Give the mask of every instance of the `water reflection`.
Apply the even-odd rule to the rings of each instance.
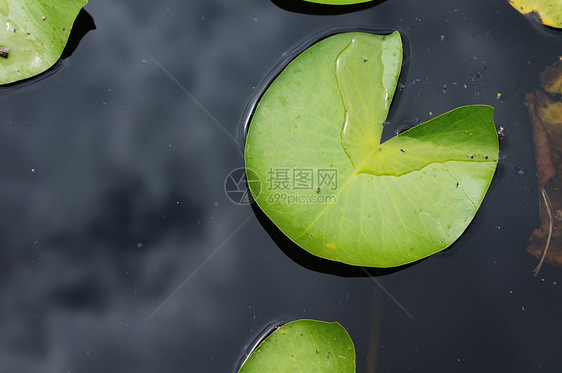
[[[289,320],[275,320],[266,325],[262,330],[257,333],[254,338],[249,344],[244,347],[243,353],[234,371],[236,373],[258,346],[270,335],[281,326],[289,322]]]

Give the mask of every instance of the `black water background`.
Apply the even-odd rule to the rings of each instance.
[[[86,35],[60,69],[46,79],[0,94],[0,209],[0,370],[8,372],[230,372],[255,335],[273,320],[311,318],[339,322],[347,328],[356,345],[358,372],[366,372],[375,359],[377,371],[554,371],[558,368],[562,270],[545,265],[536,279],[531,273],[538,260],[525,253],[526,240],[539,221],[531,130],[524,95],[538,88],[538,73],[560,57],[560,33],[535,25],[502,1],[389,1],[342,15],[298,14],[295,9],[265,0],[176,2],[166,1],[91,2],[86,7],[97,28]],[[475,221],[447,255],[438,255],[396,272],[384,273],[376,278],[416,320],[412,319],[370,279],[305,258],[268,233],[251,207],[234,205],[224,193],[224,179],[231,170],[244,165],[239,143],[244,109],[254,97],[263,78],[296,46],[312,41],[309,36],[337,27],[397,28],[409,41],[409,63],[400,80],[404,86],[393,109],[392,123],[416,123],[461,105],[482,103],[494,106],[496,124],[505,128],[501,165]],[[194,98],[183,92],[158,64],[164,67]]]

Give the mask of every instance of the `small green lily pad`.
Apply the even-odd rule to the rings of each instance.
[[[281,231],[300,246],[316,256],[353,265],[389,267],[410,263],[438,252],[452,244],[464,231],[476,213],[489,186],[497,164],[498,140],[492,116],[493,108],[482,105],[461,107],[415,127],[381,144],[381,134],[396,87],[402,60],[402,45],[399,32],[389,35],[376,35],[364,33],[347,33],[334,35],[315,44],[293,60],[269,87],[259,102],[250,123],[245,150],[246,168],[259,176],[262,185],[260,194],[253,184],[249,186],[257,204]]]
[[[539,19],[539,21],[545,25],[557,28],[562,28],[562,0],[509,0],[510,5],[511,5],[522,14],[534,16],[534,17]]]
[[[265,339],[248,358],[240,368],[239,373],[284,373],[307,372],[338,373],[355,373],[355,352],[353,343],[349,335],[343,327],[337,322],[332,323],[313,320],[297,320],[281,326]]]
[[[0,84],[6,84],[32,77],[43,72],[55,64],[61,55],[67,42],[73,23],[81,8],[87,4],[87,0],[0,0],[0,23],[2,27],[0,31],[0,50],[6,51],[0,57]]]
[[[368,2],[373,0],[304,0],[304,1],[322,4],[331,5],[349,5],[363,3]]]

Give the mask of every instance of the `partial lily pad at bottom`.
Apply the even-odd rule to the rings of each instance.
[[[73,23],[81,8],[87,4],[87,0],[0,0],[0,50],[5,51],[0,58],[0,84],[7,84],[32,77],[45,71],[55,64],[61,55],[69,37]]]
[[[562,28],[562,0],[509,0],[510,5],[511,5],[522,14],[534,16],[536,18],[545,25],[557,28]]]
[[[355,352],[353,343],[349,335],[343,327],[337,322],[332,323],[314,320],[297,320],[281,326],[265,339],[248,358],[240,368],[239,373],[285,373],[308,372],[337,373],[355,373]]]
[[[376,267],[391,267],[413,262],[442,250],[452,244],[465,230],[475,215],[491,182],[497,164],[498,140],[492,115],[493,107],[481,105],[460,107],[402,133],[387,141],[381,142],[382,129],[387,117],[400,72],[402,57],[402,45],[399,32],[388,35],[376,35],[364,33],[342,33],[322,40],[302,53],[288,65],[269,87],[257,105],[249,127],[245,151],[246,168],[254,172],[262,182],[261,192],[249,185],[258,206],[287,237],[313,255],[347,264]]]

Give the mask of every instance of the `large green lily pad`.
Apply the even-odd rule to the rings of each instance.
[[[415,127],[381,144],[381,134],[396,87],[402,60],[402,45],[399,32],[386,36],[358,33],[337,34],[318,42],[294,59],[269,87],[258,104],[250,123],[245,150],[246,167],[261,179],[261,192],[256,182],[248,183],[258,205],[283,233],[300,246],[316,256],[353,265],[388,267],[409,263],[431,255],[449,246],[461,235],[475,215],[489,186],[497,164],[498,141],[490,107],[481,105],[461,107]]]
[[[88,0],[0,0],[0,46],[4,52],[0,62],[0,84],[6,84],[32,77],[46,70],[55,64],[61,55],[67,42],[74,20],[82,7],[86,4]]]
[[[284,373],[307,372],[338,373],[355,373],[355,352],[352,340],[344,328],[338,322],[331,323],[313,320],[297,320],[281,326],[263,341],[240,368],[239,373]]]
[[[545,25],[557,28],[562,28],[562,0],[509,0],[510,5],[511,5],[521,13],[531,15],[537,18]]]

